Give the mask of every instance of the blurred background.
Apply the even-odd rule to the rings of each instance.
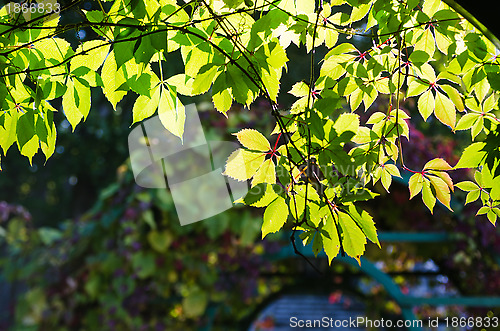
[[[46,163],[42,155],[36,155],[32,165],[13,148],[3,160],[0,179],[0,330],[289,330],[291,316],[301,320],[328,318],[339,320],[359,317],[396,321],[403,318],[427,320],[439,317],[441,324],[432,330],[467,330],[475,327],[464,325],[452,327],[452,318],[500,317],[500,232],[484,216],[474,217],[478,205],[464,205],[465,196],[458,190],[452,200],[453,214],[438,206],[432,216],[418,197],[410,201],[407,183],[409,176],[402,171],[403,179],[393,184],[390,196],[380,185],[375,188],[380,197],[363,205],[375,219],[381,242],[381,248],[369,243],[360,267],[353,260],[337,258],[330,267],[324,254],[314,258],[309,246],[301,250],[310,262],[294,253],[287,230],[260,240],[263,209],[238,206],[202,222],[180,227],[169,190],[145,189],[136,185],[129,167],[127,137],[133,127],[131,111],[136,96],[130,92],[114,111],[99,89],[92,92],[92,109],[86,122],[78,125],[74,133],[61,112],[54,116],[58,130],[57,151]],[[455,165],[461,149],[471,141],[467,134],[453,134],[432,118],[423,123],[412,99],[402,107],[413,118],[409,121],[411,139],[402,143],[407,166],[417,169],[437,155]],[[231,134],[243,128],[255,128],[268,137],[274,127],[268,104],[260,99],[249,110],[235,104],[225,117],[213,109],[209,95],[182,100],[186,104],[197,103],[207,140],[236,141]],[[285,111],[295,99],[287,93],[295,82],[309,78],[308,66],[298,66],[293,63],[309,63],[307,52],[292,45],[287,50],[290,62],[281,87],[280,105]],[[76,44],[96,37],[91,30],[67,31],[64,37]],[[182,59],[171,56],[165,69],[170,76],[182,71]],[[366,120],[372,112],[387,110],[387,100],[381,97],[361,116]],[[62,21],[75,22],[82,18],[76,9],[63,14]],[[455,171],[452,175],[455,183],[472,177],[468,171]],[[360,49],[370,48],[370,40],[354,39]],[[83,2],[81,7],[92,11],[95,2]],[[374,326],[351,329],[384,329]],[[60,110],[60,101],[52,104]]]

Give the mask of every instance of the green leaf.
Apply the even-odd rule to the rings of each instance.
[[[268,159],[263,162],[258,170],[255,174],[252,181],[252,186],[256,186],[254,185],[261,183],[275,184],[276,182],[276,178],[275,165],[272,160],[273,159]]]
[[[435,102],[434,97],[431,90],[430,89],[425,92],[419,97],[417,105],[418,105],[418,109],[424,120],[425,122],[429,116],[434,112],[435,106]]]
[[[336,121],[333,127],[339,136],[344,132],[349,131],[356,133],[358,131],[359,125],[359,115],[352,113],[342,113]]]
[[[274,189],[272,185],[268,184],[261,183],[253,187],[249,192],[262,185],[263,185],[263,196],[259,198],[258,192],[253,195],[247,195],[244,199],[244,203],[251,206],[259,208],[266,207],[278,196]]]
[[[226,74],[217,72],[218,67],[210,63],[209,64],[203,65],[195,75],[194,78],[192,90],[192,94],[196,95],[204,93],[208,91],[214,82],[212,91],[213,95],[220,93],[224,91],[228,88],[226,80]]]
[[[466,168],[474,168],[478,167],[486,156],[486,152],[484,149],[486,145],[484,142],[476,142],[465,148],[463,152],[461,157],[458,162],[453,169]]]
[[[354,204],[350,204],[349,207],[349,212],[348,212],[352,219],[356,222],[363,232],[368,239],[379,246],[380,249],[380,244],[377,233],[374,221],[370,214],[364,210],[355,206]]]
[[[455,130],[466,130],[471,128],[476,120],[482,115],[475,113],[467,113],[460,118],[455,128]]]
[[[243,181],[249,179],[254,176],[256,172],[260,166],[264,161],[265,154],[252,152],[248,150],[242,149],[236,149],[228,158],[226,165],[225,170],[223,174],[239,181]]]
[[[323,242],[324,250],[328,258],[329,264],[330,266],[332,260],[338,255],[340,248],[340,242],[337,231],[337,228],[335,224],[335,221],[329,213],[325,220],[325,224],[323,229],[328,233],[329,237],[323,236]]]
[[[421,191],[423,186],[424,178],[422,174],[420,173],[416,173],[410,177],[409,181],[410,199],[411,199]]]
[[[426,91],[429,87],[429,85],[421,82],[419,79],[416,79],[412,81],[408,87],[407,93],[406,96],[407,98],[410,97],[419,95]]]
[[[360,257],[365,251],[366,238],[364,234],[358,226],[354,221],[349,215],[339,211],[338,215],[339,219],[339,223],[342,229],[342,242],[345,253],[354,258],[360,263]]]
[[[40,238],[44,245],[51,245],[53,242],[62,238],[62,234],[59,230],[52,228],[46,227],[42,227],[38,229],[38,233],[40,237]]]
[[[444,159],[440,158],[436,158],[434,159],[429,161],[424,165],[423,169],[426,170],[430,170],[428,169],[435,170],[440,170],[444,171],[448,170],[452,170],[452,168]]]
[[[316,257],[323,247],[323,242],[322,237],[323,237],[320,232],[316,232],[314,236],[314,238],[312,246],[312,250],[315,256]]]
[[[143,120],[153,115],[158,107],[160,99],[160,89],[159,87],[155,89],[151,98],[145,95],[141,95],[137,98],[135,102],[132,110],[133,116],[133,120],[132,124]]]
[[[140,251],[140,252],[133,254],[131,259],[132,265],[136,272],[138,278],[143,279],[153,275],[156,269],[155,256],[150,252],[146,252]]]
[[[282,228],[286,221],[288,217],[288,207],[284,199],[278,196],[265,210],[262,228],[262,239],[269,233],[274,233],[278,231]]]
[[[430,211],[432,215],[433,209],[435,205],[436,201],[436,198],[432,192],[431,185],[429,181],[424,181],[423,185],[422,194],[422,199],[424,203]]]
[[[447,97],[443,94],[436,90],[435,105],[435,114],[438,119],[444,124],[449,126],[453,129],[456,123],[456,113],[454,103]]]
[[[467,204],[477,200],[479,197],[481,192],[482,191],[478,189],[476,190],[472,190],[469,192],[468,193],[466,197],[466,201],[465,204]]]
[[[50,156],[54,153],[55,149],[57,134],[55,124],[52,119],[51,121],[47,121],[47,126],[50,126],[50,129],[48,131],[47,140],[46,142],[40,141],[40,147],[47,161]],[[46,113],[45,119],[46,119],[53,116],[51,110],[48,110],[47,115]]]
[[[4,114],[4,125],[0,127],[0,145],[3,151],[3,154],[6,155],[8,150],[12,144],[16,142],[17,138],[16,131],[17,133],[17,124],[19,115],[18,111],[14,109]]]
[[[266,192],[266,190],[267,184],[263,183],[261,183],[252,187],[247,193],[243,199],[238,199],[240,200],[235,201],[235,203],[243,203],[247,205],[252,205],[257,202],[261,200],[264,196]],[[269,201],[269,203],[273,200],[274,200],[276,196],[274,196],[272,200]]]
[[[237,138],[240,143],[245,147],[251,150],[255,150],[265,152],[272,150],[268,140],[259,132],[253,129],[241,129],[238,133],[234,134]]]
[[[438,177],[432,176],[428,176],[427,178],[429,179],[436,192],[436,198],[451,211],[450,202],[451,198],[450,191],[448,184],[442,179]]]
[[[426,28],[420,38],[415,45],[415,51],[420,51],[424,52],[428,54],[431,59],[435,52],[435,40],[430,28]]]
[[[466,192],[472,191],[479,190],[479,186],[475,183],[470,181],[462,181],[464,182],[457,183],[455,186],[464,191],[468,191]]]
[[[194,289],[196,290],[190,292],[187,296],[183,298],[182,303],[183,312],[187,315],[186,316],[191,318],[201,316],[204,314],[208,303],[208,297],[207,293],[198,289]]]
[[[171,233],[170,232],[166,230],[162,231],[153,230],[148,233],[147,237],[148,241],[152,248],[158,252],[163,253],[165,253],[172,242],[173,241],[173,237]]]
[[[35,118],[33,112],[26,112],[20,116],[17,123],[17,143],[20,151],[34,136],[35,134]]]
[[[173,134],[178,137],[182,140],[184,130],[185,118],[185,110],[184,106],[178,98],[175,90],[169,84],[167,88],[160,86],[160,98],[158,108],[158,115],[161,121],[165,128]]]
[[[444,84],[439,86],[448,96],[458,110],[462,112],[464,111],[464,104],[462,99],[462,95],[453,87],[449,85],[444,85]]]

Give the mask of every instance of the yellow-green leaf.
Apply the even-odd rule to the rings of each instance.
[[[462,98],[462,96],[458,90],[453,87],[449,85],[440,85],[440,87],[448,96],[455,106],[459,111],[463,112],[465,107]]]
[[[330,238],[323,236],[323,242],[324,250],[328,258],[329,264],[331,264],[331,261],[338,255],[340,248],[340,243],[336,226],[335,221],[330,214],[327,215],[323,229],[328,233]]]
[[[271,147],[268,140],[259,132],[253,129],[243,129],[235,134],[240,143],[245,147],[252,150],[263,151],[263,152],[271,150]]]
[[[133,114],[133,120],[132,124],[143,120],[153,115],[158,107],[160,99],[160,88],[158,87],[154,90],[151,98],[145,95],[141,95],[137,98],[135,102],[132,110]]]
[[[435,114],[438,119],[444,124],[448,125],[453,129],[456,123],[456,113],[454,103],[447,97],[443,94],[436,90],[435,105]]]
[[[167,79],[167,83],[172,86],[175,86],[177,90],[177,93],[188,96],[192,95],[193,83],[194,79],[187,76],[188,75],[182,74],[177,74]]]
[[[456,183],[458,184],[454,185],[463,191],[469,192],[470,191],[475,191],[480,189],[478,185],[475,183],[471,181],[462,181],[464,182]]]
[[[229,90],[225,89],[221,91],[212,95],[212,100],[217,111],[221,112],[223,114],[227,117],[226,113],[230,108],[232,104],[232,96]]]
[[[435,106],[435,102],[434,97],[431,90],[429,89],[420,96],[417,103],[418,109],[424,120],[425,122],[429,116],[433,113]]]
[[[338,212],[339,219],[339,223],[342,229],[342,244],[346,254],[356,259],[360,264],[360,256],[365,252],[366,237],[358,226],[349,215],[342,212]]]
[[[67,119],[71,125],[74,132],[76,125],[82,120],[83,116],[76,104],[75,95],[76,94],[75,90],[75,86],[72,80],[68,80],[68,88],[62,99],[62,105],[64,113]]]
[[[165,253],[172,242],[173,241],[173,237],[171,233],[170,232],[166,230],[162,231],[153,230],[148,233],[147,237],[148,241],[153,249],[161,253]]]
[[[264,213],[262,228],[262,238],[264,238],[267,234],[276,232],[280,230],[286,222],[289,213],[287,205],[285,201],[282,197],[278,196],[266,209]]]
[[[411,199],[421,191],[423,186],[424,178],[422,174],[418,173],[416,173],[410,177],[409,181],[410,199]]]
[[[359,117],[357,114],[351,113],[342,113],[336,121],[333,127],[339,135],[344,132],[347,131],[351,131],[355,133],[358,131],[360,120],[359,122]]]
[[[263,162],[266,154],[253,152],[243,149],[236,149],[228,158],[226,165],[225,170],[223,174],[239,181],[243,181],[248,179],[254,176],[259,167]]]
[[[275,165],[272,160],[273,159],[268,159],[263,162],[258,170],[255,174],[252,181],[252,187],[260,183],[276,184],[276,178]]]
[[[381,174],[381,181],[383,186],[387,192],[389,192],[389,188],[392,182],[392,177],[389,173],[388,171],[384,170]]]
[[[205,312],[208,301],[207,293],[197,289],[189,294],[183,298],[182,305],[183,311],[187,317],[194,317],[201,316]]]
[[[21,155],[26,156],[29,160],[31,166],[32,164],[32,157],[37,153],[39,146],[39,140],[38,136],[34,135],[31,139],[26,142],[20,149],[20,151]]]
[[[95,76],[95,72],[100,68],[107,56],[109,51],[110,46],[109,43],[103,40],[91,40],[83,43],[77,49],[76,54],[81,53],[83,54],[78,55],[71,59],[70,66],[70,71],[73,71],[80,67],[85,67],[91,69],[88,73],[82,76],[82,78],[89,82],[92,86],[96,86]]]
[[[176,94],[171,87],[165,88],[161,86],[160,97],[158,108],[158,115],[161,121],[165,128],[173,134],[178,137],[182,140],[184,130],[185,118],[185,110],[184,106],[178,98]]]
[[[426,91],[429,87],[429,85],[427,84],[422,83],[420,80],[416,79],[409,84],[406,95],[407,98],[410,97],[419,95]]]
[[[425,164],[423,169],[426,170],[430,169],[435,170],[451,170],[452,168],[444,159],[440,158],[436,158],[434,159],[429,161]]]
[[[309,87],[306,83],[301,81],[302,82],[295,83],[292,87],[292,89],[287,93],[289,93],[297,97],[300,97],[307,96],[309,92]]]
[[[427,28],[421,36],[420,38],[415,45],[415,51],[422,51],[428,54],[432,58],[435,52],[435,42],[434,37],[430,28]]]
[[[451,197],[449,188],[447,183],[442,179],[438,177],[434,176],[427,176],[430,181],[436,192],[436,195],[437,199],[451,211],[452,211],[450,204]]]
[[[123,68],[118,70],[116,65],[116,61],[114,57],[114,52],[111,52],[106,59],[102,68],[101,75],[103,82],[102,90],[104,94],[108,100],[112,105],[114,110],[116,110],[116,106],[119,101],[126,95],[127,91],[118,90],[119,87],[126,82],[123,72]]]
[[[423,185],[422,194],[422,199],[424,203],[430,211],[432,215],[433,209],[435,205],[436,201],[436,198],[432,192],[431,186],[430,182],[426,180]]]

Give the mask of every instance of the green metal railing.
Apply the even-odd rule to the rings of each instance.
[[[333,261],[333,263],[343,263],[352,266],[381,284],[387,292],[398,304],[401,308],[403,317],[407,320],[417,320],[412,308],[416,306],[426,305],[435,306],[445,306],[456,305],[474,307],[500,307],[500,296],[464,296],[442,297],[423,297],[404,294],[391,276],[382,271],[378,268],[370,261],[362,257],[360,259],[361,265],[353,258],[339,255]],[[422,233],[404,232],[383,232],[378,235],[381,242],[388,242],[435,243],[454,241],[456,236],[445,232],[426,232]],[[273,260],[278,260],[293,257],[298,257],[291,245],[284,246],[277,254],[268,257]],[[296,247],[305,257],[315,257],[310,246],[305,247],[300,243],[300,239],[296,238]],[[421,327],[410,327],[409,330],[421,330]],[[326,258],[326,254],[322,252],[317,256]]]

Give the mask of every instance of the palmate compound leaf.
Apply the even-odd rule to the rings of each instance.
[[[480,196],[481,192],[481,188],[475,183],[470,181],[465,181],[463,182],[457,183],[455,186],[462,190],[466,192],[468,192],[466,198],[465,204],[467,204],[477,200]]]
[[[274,201],[269,204],[264,213],[262,229],[262,238],[264,238],[267,234],[276,232],[280,230],[286,222],[289,213],[287,205],[285,201],[281,196],[277,196]]]
[[[132,124],[143,120],[153,115],[157,109],[159,118],[164,127],[173,134],[182,140],[184,130],[185,118],[185,108],[181,101],[178,99],[176,88],[167,84],[158,84],[150,91],[150,96],[144,95],[139,95],[135,102],[132,110],[133,116]]]
[[[240,181],[244,181],[253,177],[252,186],[263,183],[276,184],[276,176],[275,165],[272,158],[265,160],[265,157],[271,149],[269,142],[263,135],[256,130],[252,129],[244,129],[235,134],[237,138],[246,149],[238,149],[230,155],[226,163],[226,168],[223,174]]]

